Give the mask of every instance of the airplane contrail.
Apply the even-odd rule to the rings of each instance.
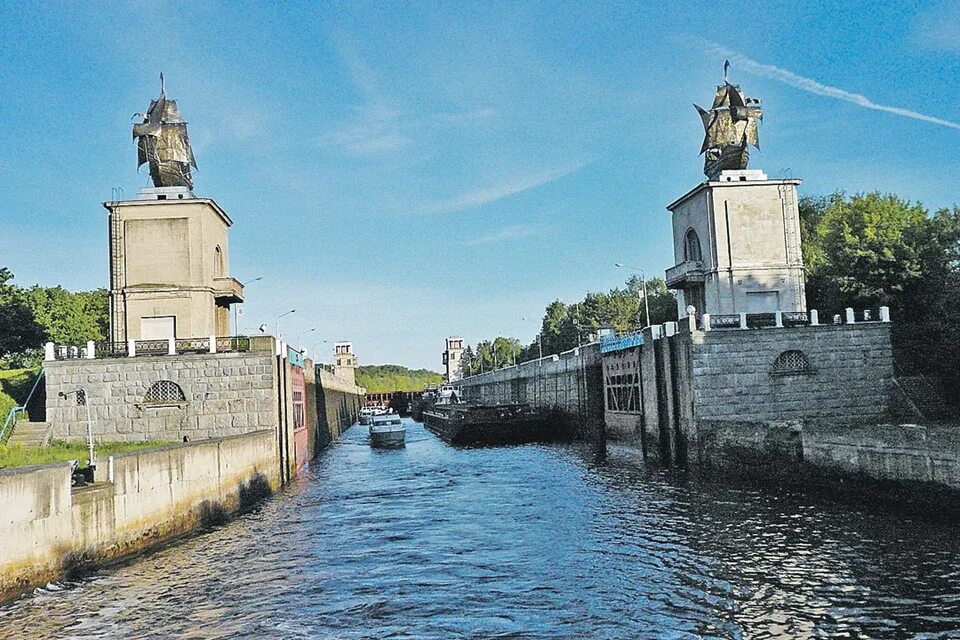
[[[846,91],[836,87],[832,87],[775,66],[761,63],[739,53],[725,48],[715,43],[706,42],[708,53],[729,59],[742,69],[750,73],[769,78],[811,93],[852,103],[864,108],[885,112],[930,123],[955,129],[960,129],[960,124],[903,108],[875,103],[863,95]]]

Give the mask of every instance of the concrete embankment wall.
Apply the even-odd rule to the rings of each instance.
[[[911,424],[867,424],[827,423],[811,424],[798,421],[777,423],[766,422],[704,421],[701,425],[701,456],[705,465],[740,474],[774,477],[807,487],[822,485],[833,491],[861,491],[873,483],[877,497],[897,502],[914,501],[920,504],[947,498],[953,506],[960,506],[960,433],[955,426],[926,426]],[[938,492],[937,488],[949,490],[951,496]]]
[[[599,344],[593,343],[564,353],[465,378],[457,383],[467,401],[485,404],[525,403],[547,411],[557,411],[562,423],[558,427],[571,429],[583,437],[591,437],[603,430],[603,382],[600,363]]]
[[[206,523],[216,523],[233,511],[259,500],[280,484],[275,432],[259,431],[253,433],[121,454],[99,462],[94,485],[71,489],[69,463],[61,463],[0,471],[0,504],[4,505],[0,526],[0,601],[89,564],[132,554]]]
[[[318,412],[317,421],[318,447],[324,446],[332,440],[337,438],[350,426],[357,422],[359,410],[363,406],[364,389],[339,378],[326,370],[318,368],[316,372],[317,387],[316,392]]]

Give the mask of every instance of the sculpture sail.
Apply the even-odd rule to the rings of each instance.
[[[763,115],[759,100],[747,97],[738,85],[732,85],[725,80],[724,85],[718,86],[712,107],[708,111],[694,104],[701,117],[705,131],[705,136],[700,152],[705,155],[704,173],[711,179],[717,179],[722,170],[746,170],[749,160],[749,145],[759,148],[758,123],[762,120]]]
[[[197,167],[187,134],[187,123],[183,120],[175,100],[166,99],[162,73],[160,98],[151,101],[146,114],[135,113],[135,117],[141,117],[144,121],[133,126],[133,137],[137,140],[138,150],[138,167],[148,163],[151,177],[155,187],[168,187],[181,186],[193,190],[191,167]]]

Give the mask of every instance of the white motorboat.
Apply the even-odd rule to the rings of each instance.
[[[374,447],[392,448],[405,446],[405,428],[399,415],[394,413],[385,413],[387,414],[372,415],[370,419],[369,432],[370,444]]]

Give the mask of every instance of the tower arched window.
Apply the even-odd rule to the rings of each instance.
[[[218,244],[215,248],[214,257],[214,277],[220,278],[224,276],[225,268],[222,249]]]
[[[697,262],[702,261],[702,253],[699,238],[695,230],[691,228],[686,233],[684,241],[684,255],[685,261]]]

